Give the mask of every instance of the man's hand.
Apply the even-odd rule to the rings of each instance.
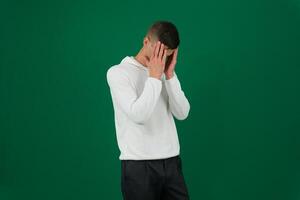
[[[175,66],[176,66],[178,51],[178,46],[174,51],[173,56],[172,54],[172,59],[169,65],[165,67],[164,74],[165,72],[165,76],[167,80],[173,77],[174,73]]]
[[[167,51],[164,48],[164,44],[159,41],[155,44],[154,50],[151,56],[149,61],[146,62],[146,64],[149,68],[149,76],[152,77],[156,78],[160,80],[161,80],[161,77],[164,72],[165,67],[166,55]]]

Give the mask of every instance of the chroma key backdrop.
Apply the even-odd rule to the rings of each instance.
[[[147,29],[155,20],[167,20],[173,22],[178,28],[181,40],[176,69],[182,88],[190,102],[191,108],[188,118],[182,121],[176,121],[180,143],[183,170],[190,195],[192,200],[300,200],[300,7],[300,0],[220,0],[202,1],[190,0],[146,1],[46,0],[42,1],[0,0],[0,200],[122,200],[120,187],[121,169],[115,131],[113,107],[105,73],[109,67],[119,63],[125,56],[136,55],[141,47]]]

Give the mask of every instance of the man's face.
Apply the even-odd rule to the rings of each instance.
[[[156,38],[152,38],[149,36],[147,36],[148,42],[146,46],[147,48],[148,55],[149,57],[151,56],[153,51],[154,51],[155,43],[156,45],[157,40]],[[174,53],[175,49],[170,49],[168,46],[164,45],[164,49],[168,50],[167,51],[167,57],[168,57]]]

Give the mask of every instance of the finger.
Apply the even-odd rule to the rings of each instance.
[[[176,62],[178,53],[178,48],[176,48],[174,52],[174,53],[173,57],[172,62]]]
[[[164,51],[164,45],[162,42],[160,46],[159,59],[162,60]]]
[[[159,50],[160,46],[160,42],[159,40],[156,44],[155,50],[154,57],[158,57]]]
[[[155,57],[155,52],[157,47],[157,43],[155,43],[154,46],[151,56],[151,58]]]
[[[171,57],[172,60],[170,61],[170,65],[175,65],[177,58],[177,50],[176,48],[172,55],[172,59]]]
[[[177,59],[178,52],[178,48],[176,48],[174,52],[174,58]]]

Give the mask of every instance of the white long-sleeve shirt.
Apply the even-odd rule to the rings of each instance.
[[[141,64],[132,56],[126,56],[120,63],[112,66],[107,71],[107,81],[110,89],[114,111],[115,126],[118,146],[120,151],[119,160],[136,160],[159,159],[166,158],[179,155],[180,151],[180,147],[176,127],[173,116],[179,120],[183,120],[187,118],[190,109],[190,105],[182,89],[176,73],[174,71],[174,76],[167,80],[163,74],[161,79],[150,77],[148,68]]]

